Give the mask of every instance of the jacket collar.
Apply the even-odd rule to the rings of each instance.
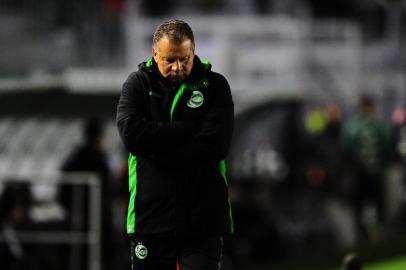
[[[202,79],[205,75],[207,71],[211,69],[211,65],[207,62],[202,62],[199,57],[195,55],[191,74],[185,79],[188,81],[193,81]],[[149,60],[140,64],[139,65],[139,70],[149,73],[157,77],[157,78],[165,80],[159,71],[157,64],[153,58],[150,58]]]

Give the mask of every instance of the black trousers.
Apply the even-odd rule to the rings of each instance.
[[[223,241],[222,237],[175,238],[173,237],[156,237],[136,235],[130,235],[131,253],[131,258],[132,270],[176,270],[177,263],[181,270],[217,270],[221,269],[222,252],[223,246]]]

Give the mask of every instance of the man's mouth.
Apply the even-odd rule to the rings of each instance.
[[[171,80],[178,81],[182,80],[186,78],[186,74],[182,73],[178,74],[173,74],[172,76],[172,73],[169,77]]]

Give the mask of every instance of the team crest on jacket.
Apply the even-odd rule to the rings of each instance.
[[[148,250],[147,249],[143,244],[139,243],[138,243],[135,248],[135,254],[137,258],[141,260],[146,258],[148,254]]]
[[[188,102],[187,101],[187,106],[191,108],[195,108],[199,107],[203,104],[204,98],[203,94],[199,91],[195,90],[196,91],[193,91],[191,96]]]

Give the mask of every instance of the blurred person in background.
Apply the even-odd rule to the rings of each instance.
[[[104,133],[102,121],[93,117],[84,122],[83,133],[84,141],[76,147],[66,161],[63,163],[62,170],[66,172],[87,172],[96,173],[100,182],[101,192],[101,233],[100,237],[101,243],[101,247],[102,269],[112,269],[111,266],[112,251],[110,250],[112,245],[112,200],[111,174],[109,168],[105,151],[103,147],[104,139]],[[68,210],[68,214],[72,215],[72,192],[71,187],[64,187],[61,192],[61,200],[63,204]],[[81,209],[84,209],[81,217],[82,223],[82,229],[88,230],[88,207],[87,203],[89,199],[88,194],[89,190],[85,187],[83,203],[86,205],[81,205]]]
[[[36,243],[30,239],[36,231],[44,231],[44,224],[40,224],[35,221],[33,210],[35,204],[35,200],[31,193],[31,184],[24,182],[18,182],[18,179],[8,179],[5,183],[5,187],[0,196],[0,237],[5,240],[0,242],[0,261],[1,269],[10,270],[21,270],[25,269],[36,270],[43,270],[64,269],[68,262],[64,252],[64,248],[59,245],[41,243],[41,244]],[[47,226],[46,229],[52,229],[54,226]]]
[[[382,227],[385,216],[385,188],[384,175],[390,159],[391,147],[389,130],[378,117],[375,102],[371,96],[363,94],[359,97],[358,104],[358,112],[346,124],[343,136],[344,151],[352,171],[354,177],[353,190],[353,204],[356,222],[359,230],[360,236],[368,236],[368,229],[365,223],[365,211],[368,205],[372,203],[376,210],[376,217],[375,222],[378,228]]]
[[[123,19],[126,6],[126,0],[103,0],[103,6],[102,27],[104,31],[101,33],[105,36],[102,40],[105,47],[105,51],[109,61],[117,64],[121,64],[124,59],[124,47],[125,41],[123,25]]]
[[[393,130],[394,136],[394,144],[396,159],[400,162],[402,174],[401,187],[402,194],[405,195],[406,193],[406,109],[401,107],[395,109],[392,115]],[[403,224],[406,224],[406,201],[403,199],[403,204],[401,212],[401,219]]]
[[[303,153],[305,153],[305,175],[306,181],[309,187],[322,190],[326,194],[331,194],[337,191],[342,174],[342,150],[340,138],[342,126],[341,119],[341,106],[336,102],[330,101],[322,104],[309,112],[305,119],[306,134]]]
[[[29,187],[29,185],[25,183],[18,183],[6,182],[6,186],[0,196],[0,235],[6,242],[0,242],[0,260],[1,268],[6,270],[11,269],[17,270],[18,269],[38,269],[30,265],[30,259],[33,255],[19,239],[17,231],[19,229],[29,229],[32,225],[29,218],[29,209],[32,202]]]
[[[120,135],[126,148],[130,152],[128,162],[130,199],[128,207],[127,232],[130,236],[132,267],[137,270],[154,269],[175,269],[178,262],[182,270],[218,269],[221,263],[223,244],[223,236],[231,234],[234,230],[227,185],[225,158],[228,152],[232,137],[234,117],[233,103],[229,85],[223,76],[211,70],[211,64],[206,61],[201,61],[195,53],[194,35],[189,25],[182,20],[168,20],[159,25],[153,35],[152,58],[140,64],[137,72],[132,73],[124,84],[117,109],[117,123]]]
[[[397,108],[393,113],[392,118],[392,120],[394,127],[395,148],[397,156],[402,162],[406,164],[406,109],[401,108]]]
[[[326,126],[323,132],[323,137],[322,141],[319,141],[323,144],[326,158],[327,171],[329,182],[330,191],[336,191],[338,186],[340,189],[340,181],[342,178],[343,156],[341,144],[342,118],[342,108],[338,102],[330,102],[325,106],[324,110],[326,117]]]

